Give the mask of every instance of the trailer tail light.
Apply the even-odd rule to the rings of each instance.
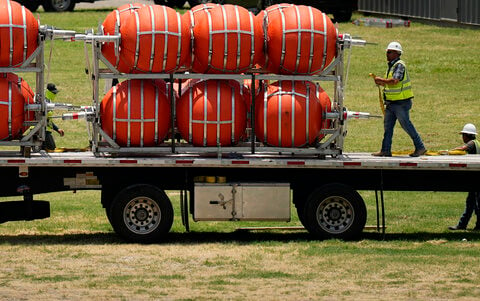
[[[467,164],[457,163],[450,163],[449,166],[450,167],[460,168],[467,167]]]
[[[19,166],[19,177],[22,178],[26,178],[30,175],[29,174],[28,166]]]

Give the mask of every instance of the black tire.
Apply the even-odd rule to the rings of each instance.
[[[186,2],[186,0],[154,0],[154,3],[157,5],[162,5],[167,6],[173,8],[175,7],[182,8]]]
[[[339,183],[333,183],[322,186],[312,193],[309,197],[303,212],[307,230],[314,235],[320,238],[337,238],[347,240],[356,239],[360,238],[362,232],[366,222],[367,214],[365,204],[362,198],[358,193],[350,187]]]
[[[35,1],[25,1],[19,2],[25,7],[32,12],[35,12],[38,8],[40,5],[40,3],[39,2],[34,0]]]
[[[309,192],[303,188],[295,188],[293,192],[293,201],[296,208],[298,218],[302,225],[306,228],[308,227],[307,220],[306,222],[304,210],[305,212],[305,204],[306,204]]]
[[[112,226],[116,233],[129,242],[140,243],[151,243],[159,241],[169,232],[173,223],[173,216],[174,214],[171,202],[165,192],[152,185],[138,184],[126,188],[119,192],[111,205],[109,218]]]
[[[211,3],[217,3],[220,1],[210,0],[188,0],[188,2],[191,8],[192,7],[202,4]]]
[[[75,6],[76,2],[75,0],[44,0],[43,5],[45,11],[50,12],[60,12],[73,11]]]
[[[345,22],[349,22],[351,20],[353,11],[349,10],[344,10],[340,11],[337,11],[333,13],[334,20],[332,21],[341,23]]]
[[[278,0],[262,0],[262,9],[264,9],[270,6],[281,3],[285,3]]]

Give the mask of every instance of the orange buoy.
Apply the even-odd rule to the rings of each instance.
[[[186,12],[182,17],[182,27],[190,33],[190,37],[193,37],[193,29],[198,22],[199,19],[206,18],[205,13],[206,15],[206,10],[210,10],[215,7],[219,5],[215,3],[207,3],[201,4],[195,6]],[[189,51],[189,58],[185,62],[186,67],[189,68],[193,65],[195,58],[193,51]],[[191,50],[192,45],[191,40],[188,46],[188,48]]]
[[[316,85],[310,82],[298,81],[279,81],[267,86],[263,94],[256,98],[255,119],[255,128],[258,139],[268,145],[280,147],[303,147],[312,146],[319,141],[320,133],[322,126],[322,105],[316,95]]]
[[[102,31],[104,35],[114,35],[120,33],[120,28],[130,16],[133,12],[141,8],[146,6],[145,4],[135,3],[127,4],[121,6],[109,13],[102,24]],[[126,73],[130,73],[130,70],[124,62],[120,60],[119,49],[115,47],[115,43],[111,42],[106,42],[101,46],[102,54],[118,71]]]
[[[125,147],[134,147],[155,146],[162,142],[168,132],[171,118],[171,110],[170,103],[167,96],[168,95],[167,86],[164,81],[159,80],[155,81],[149,80],[128,80],[120,83],[110,89],[103,99],[100,106],[101,124],[102,130],[106,133],[119,145]]]
[[[185,31],[181,24],[181,16],[173,9],[165,6],[155,5],[151,5],[133,11],[128,19],[120,27],[121,39],[120,48],[120,60],[123,60],[126,65],[137,72],[173,72],[182,66],[188,56],[190,50],[188,47],[190,40],[189,32]]]
[[[14,1],[6,0],[0,0],[0,67],[20,67],[36,49],[38,46],[38,31],[39,26],[37,21],[31,12],[23,6]]]
[[[238,142],[245,133],[246,127],[246,114],[245,103],[240,85],[237,81],[217,80],[204,80],[189,86],[187,90],[181,95],[176,107],[177,116],[176,117],[178,130],[184,139],[196,146],[230,146]]]
[[[254,22],[254,15],[245,8],[235,5],[220,5],[206,11],[198,16],[198,21],[193,28],[193,54],[195,58],[192,66],[192,70],[199,73],[242,73],[254,67],[262,55],[263,39],[258,23]]]
[[[325,92],[317,82],[315,85],[316,86],[315,93],[316,96],[320,102],[321,107],[322,111],[322,118],[326,112],[327,113],[334,111],[333,110],[333,104],[328,95],[326,91]],[[327,129],[331,128],[333,124],[330,119],[322,119],[321,129]],[[323,139],[325,135],[321,133],[318,138],[319,141]]]
[[[16,81],[16,83],[20,82],[20,86],[21,92],[23,96],[25,105],[29,104],[33,104],[35,101],[35,94],[34,92],[27,82],[22,78],[18,78],[18,75]],[[27,107],[24,112],[24,120],[27,121],[32,121],[36,119],[35,115],[35,111],[31,111]],[[24,126],[26,127],[23,127],[23,132],[28,129],[28,126]]]
[[[330,18],[319,10],[308,6],[298,5],[291,5],[269,10],[264,13],[263,22],[264,33],[266,41],[266,45],[265,49],[266,57],[265,67],[270,73],[291,74],[299,74],[310,75],[320,73],[332,62],[336,55],[336,49],[337,31]]]
[[[25,119],[24,110],[25,99],[21,89],[21,82],[15,74],[11,73],[10,73],[0,75],[0,141],[17,139],[22,135],[23,123]]]

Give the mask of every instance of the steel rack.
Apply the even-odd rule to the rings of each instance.
[[[347,110],[344,106],[344,51],[354,45],[365,45],[365,41],[352,39],[348,34],[341,35],[337,41],[337,55],[333,62],[318,76],[266,74],[261,70],[251,70],[244,74],[199,74],[180,71],[173,73],[160,73],[128,74],[119,72],[102,54],[101,48],[103,43],[115,43],[117,49],[120,39],[120,35],[109,35],[95,34],[91,30],[85,34],[77,34],[74,39],[92,45],[92,68],[91,77],[93,88],[93,100],[94,116],[90,120],[92,124],[92,135],[90,144],[95,155],[140,155],[144,154],[155,155],[190,154],[198,154],[222,156],[237,156],[257,154],[278,154],[296,156],[310,156],[323,158],[327,155],[335,157],[342,153],[346,129]],[[102,130],[100,111],[100,79],[162,79],[173,85],[177,79],[216,79],[241,80],[248,79],[252,81],[252,91],[255,91],[255,80],[266,81],[294,80],[318,82],[334,82],[333,90],[332,111],[323,116],[331,121],[331,126],[320,131],[326,136],[313,147],[297,148],[268,146],[257,140],[255,130],[255,93],[252,93],[252,103],[250,114],[251,127],[246,129],[249,134],[248,140],[233,146],[224,147],[220,145],[213,147],[194,146],[181,140],[175,138],[178,133],[175,126],[175,108],[176,104],[172,89],[169,89],[169,98],[171,105],[171,119],[170,137],[161,144],[154,147],[127,147],[118,145],[112,137]],[[87,63],[91,60],[87,57]]]

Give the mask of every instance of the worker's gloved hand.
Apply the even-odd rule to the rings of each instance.
[[[377,76],[377,77],[374,78],[375,83],[378,85],[384,85],[384,83],[383,79]]]
[[[64,136],[64,132],[63,129],[58,129],[58,132],[62,138]]]

